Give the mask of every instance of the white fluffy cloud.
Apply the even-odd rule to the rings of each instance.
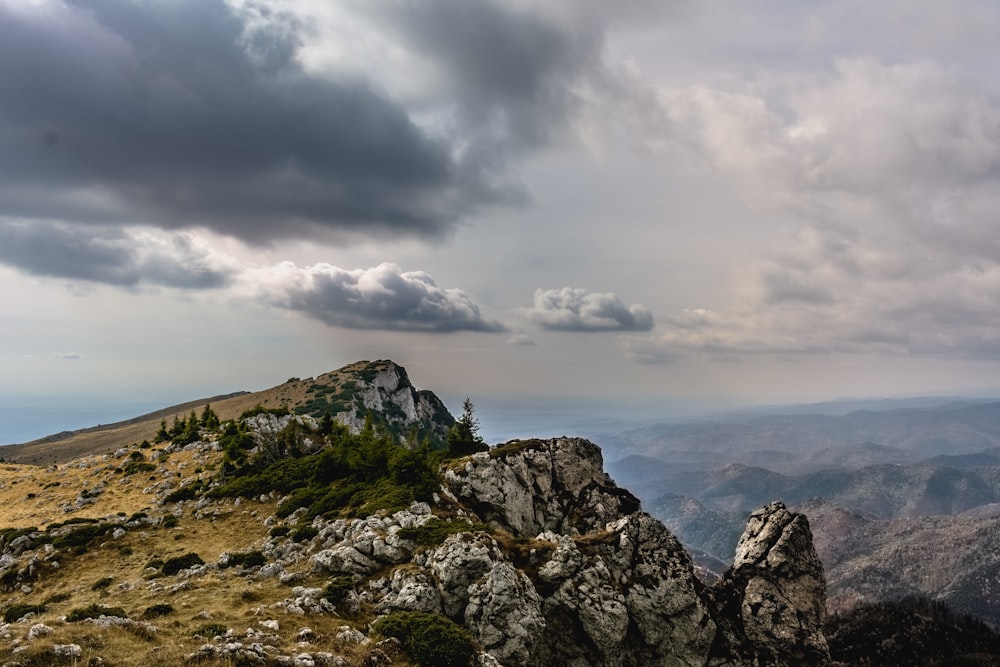
[[[639,304],[627,305],[614,293],[591,292],[584,289],[565,287],[561,289],[535,290],[533,307],[527,311],[528,317],[543,328],[555,331],[582,332],[623,331],[646,331],[651,329],[654,323],[652,314],[647,308]]]
[[[375,329],[445,333],[459,331],[499,332],[505,329],[500,322],[483,316],[479,308],[462,290],[438,287],[431,275],[421,271],[405,272],[395,263],[383,263],[373,268],[349,270],[323,263],[301,268],[290,262],[284,262],[274,267],[247,272],[243,279],[271,305],[302,313],[332,326],[359,329]]]

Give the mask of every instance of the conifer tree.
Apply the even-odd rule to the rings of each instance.
[[[474,406],[468,396],[463,403],[463,414],[449,429],[447,436],[449,451],[453,456],[465,456],[473,453],[487,450],[488,446],[479,433],[479,422],[474,413]]]

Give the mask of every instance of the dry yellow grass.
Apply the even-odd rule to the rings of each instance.
[[[47,605],[43,614],[8,627],[18,644],[29,647],[15,655],[13,642],[0,642],[0,662],[14,659],[26,665],[51,663],[51,645],[76,643],[84,650],[78,664],[85,665],[91,657],[101,657],[108,664],[122,667],[184,664],[184,657],[211,640],[193,634],[205,623],[218,623],[232,629],[238,638],[249,628],[261,629],[260,621],[271,619],[279,621],[280,648],[287,654],[322,650],[345,657],[352,664],[360,664],[364,650],[358,646],[338,644],[334,638],[340,625],[364,628],[373,616],[365,611],[351,619],[330,614],[292,615],[272,605],[292,596],[291,588],[273,579],[248,579],[232,569],[209,570],[206,574],[185,580],[177,576],[152,576],[146,566],[154,559],[164,560],[195,551],[207,563],[216,562],[221,553],[260,549],[269,534],[263,520],[275,513],[275,502],[217,500],[198,513],[188,501],[176,527],[153,526],[130,530],[121,538],[102,538],[76,553],[68,549],[60,550],[58,568],[47,567],[28,592],[19,590],[0,593],[0,611],[16,604]],[[120,457],[93,456],[48,468],[8,464],[0,465],[0,527],[42,526],[75,517],[100,517],[142,511],[155,518],[174,511],[178,505],[158,506],[144,487],[170,476],[176,487],[196,476],[211,474],[209,468],[218,463],[219,453],[174,452],[153,475],[139,473],[126,478],[114,470],[129,460],[128,454]],[[174,613],[149,620],[158,630],[148,639],[140,632],[63,621],[69,611],[93,604],[122,608],[137,621],[152,605],[169,604]],[[79,490],[103,484],[105,489],[91,506],[65,513],[59,506],[74,501]],[[311,573],[306,560],[297,566],[306,577],[295,584],[322,588],[329,578]],[[29,641],[24,637],[32,624],[42,622],[55,630],[50,636]],[[310,627],[318,637],[307,647],[297,645],[295,634],[303,627]],[[94,584],[108,577],[111,582],[95,590]],[[227,664],[224,660],[204,664]]]
[[[0,664],[11,660],[26,666],[54,664],[87,664],[99,656],[110,667],[147,667],[185,664],[184,657],[212,640],[193,634],[204,623],[219,623],[233,630],[238,641],[248,628],[260,628],[260,621],[274,619],[280,623],[278,647],[286,655],[323,650],[346,658],[350,664],[360,664],[367,649],[354,645],[339,645],[334,636],[343,625],[364,629],[375,616],[368,608],[349,618],[326,613],[297,616],[273,605],[292,596],[292,589],[272,578],[247,578],[234,569],[209,569],[204,575],[191,577],[165,576],[147,569],[148,563],[195,552],[207,563],[217,562],[221,553],[260,550],[270,532],[263,522],[276,511],[275,502],[216,500],[197,512],[193,503],[159,505],[155,491],[167,482],[171,488],[216,475],[222,453],[210,451],[181,451],[160,458],[162,446],[140,449],[136,443],[153,439],[161,419],[182,418],[209,403],[223,421],[256,406],[293,408],[306,402],[311,384],[329,385],[337,389],[368,362],[359,363],[318,377],[288,382],[263,392],[190,402],[135,419],[0,450],[1,456],[19,463],[0,463],[0,528],[44,528],[76,518],[97,519],[143,513],[154,519],[180,514],[176,527],[157,525],[129,529],[121,538],[105,536],[80,549],[62,548],[53,556],[59,565],[41,564],[41,577],[26,588],[0,591],[0,612],[14,605],[46,605],[42,614],[8,625],[9,640],[0,640]],[[72,610],[95,604],[121,608],[133,619],[141,619],[145,610],[155,605],[171,605],[173,613],[147,621],[157,627],[155,633],[146,633],[141,625],[131,629],[67,622],[64,617]],[[75,661],[56,663],[51,654],[52,645],[73,643],[82,647],[82,655]],[[330,578],[310,572],[307,560],[289,568],[304,575],[295,585],[323,587]],[[27,641],[29,627],[40,622],[51,626],[52,635]],[[318,637],[307,646],[299,646],[295,636],[302,627],[310,627]],[[155,469],[126,474],[129,463],[155,463]],[[90,504],[77,506],[81,493],[101,489]],[[410,664],[398,657],[393,664],[405,667]],[[224,659],[202,664],[229,665]]]

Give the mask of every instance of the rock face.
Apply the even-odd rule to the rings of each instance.
[[[428,425],[442,441],[446,437],[447,428],[455,421],[446,407],[432,391],[417,390],[412,384],[404,368],[388,360],[370,362],[358,362],[335,372],[353,378],[352,396],[355,405],[334,415],[335,419],[349,428],[352,432],[357,433],[363,428],[366,415],[369,411],[393,425],[407,427],[413,424]]]
[[[813,548],[807,520],[776,503],[752,514],[732,568],[715,588],[709,589],[696,578],[690,557],[661,523],[639,509],[639,502],[605,475],[599,448],[585,440],[564,438],[552,440],[515,441],[486,453],[474,455],[445,473],[446,490],[481,520],[514,536],[511,545],[482,532],[453,535],[441,546],[413,558],[415,567],[402,576],[382,602],[388,608],[411,608],[415,599],[424,600],[422,609],[441,612],[465,624],[489,653],[506,665],[557,664],[570,666],[828,664],[829,654],[822,632],[825,592],[822,567]],[[426,592],[436,586],[437,595]]]
[[[563,438],[556,440],[514,441],[492,451],[476,454],[467,459],[462,470],[446,470],[446,484],[458,500],[475,511],[483,520],[516,534],[533,536],[544,531],[576,535],[603,529],[607,523],[639,510],[639,501],[628,491],[618,488],[603,469],[603,459],[599,448],[591,442],[576,438]]]
[[[751,514],[746,530],[739,541],[733,566],[713,590],[716,616],[722,622],[716,652],[756,657],[767,664],[820,664],[829,660],[829,651],[822,629],[825,606],[825,582],[822,565],[814,548],[808,522],[804,515],[789,512],[782,503],[773,503]]]

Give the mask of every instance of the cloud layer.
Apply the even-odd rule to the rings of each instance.
[[[559,26],[541,14],[485,0],[438,0],[422,3],[337,3],[330,6],[365,33],[333,43],[343,68],[316,73],[303,68],[302,58],[323,57],[332,43],[303,43],[317,28],[290,12],[275,11],[263,3],[228,3],[223,0],[140,1],[121,3],[75,0],[28,3],[0,0],[0,197],[0,216],[77,222],[157,225],[168,229],[199,226],[254,242],[329,234],[440,236],[465,217],[487,206],[520,204],[526,197],[512,170],[519,155],[547,143],[573,113],[574,87],[598,62],[599,40]],[[391,66],[378,69],[363,47],[385,43]],[[420,87],[403,91],[394,81],[419,79]]]
[[[565,287],[551,290],[536,289],[534,297],[534,305],[527,313],[529,318],[544,329],[555,331],[580,332],[634,331],[648,331],[654,327],[653,315],[646,307],[637,304],[627,305],[614,293],[599,293],[577,288]]]
[[[738,284],[732,286],[727,301],[678,313],[662,321],[654,337],[626,340],[626,348],[640,361],[672,360],[682,353],[851,353],[932,356],[1000,357],[1000,246],[996,215],[1000,205],[1000,90],[995,84],[924,61],[888,65],[869,58],[838,60],[831,72],[785,82],[777,77],[766,90],[695,87],[662,91],[662,105],[680,142],[724,177],[754,211],[784,221],[769,254],[746,261]]]
[[[230,283],[239,268],[234,260],[211,249],[187,233],[168,235],[134,228],[125,230],[103,226],[81,227],[46,221],[0,222],[0,261],[32,275],[79,280],[124,287],[150,285],[189,289],[206,289],[223,287]]]

